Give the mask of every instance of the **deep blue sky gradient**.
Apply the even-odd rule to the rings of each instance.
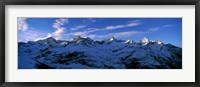
[[[182,18],[67,18],[67,22],[60,27],[64,28],[64,30],[60,35],[59,39],[66,40],[72,40],[75,36],[79,35],[83,37],[90,37],[95,40],[100,40],[107,39],[112,36],[116,37],[116,39],[121,39],[126,40],[128,39],[133,40],[137,42],[143,38],[144,37],[146,37],[152,40],[159,40],[165,43],[170,43],[177,46],[182,47]],[[48,33],[52,35],[52,37],[57,37],[52,34],[57,31],[56,30],[53,26],[53,25],[56,21],[54,20],[58,20],[61,18],[27,18],[25,21],[29,28],[25,31],[18,29],[18,41],[23,41],[25,42],[47,37]],[[126,26],[131,23],[135,23],[135,25],[131,26]],[[119,28],[114,28],[114,27],[118,27]],[[109,29],[107,28],[110,27]]]

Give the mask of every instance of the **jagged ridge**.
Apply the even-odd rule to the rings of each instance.
[[[154,41],[147,38],[144,38],[138,42],[134,42],[133,40],[118,40],[113,37],[106,40],[96,41],[88,37],[84,38],[78,36],[71,41],[57,40],[52,37],[42,40],[34,41],[30,41],[26,43],[22,42],[18,42],[18,56],[19,60],[18,65],[20,69],[29,68],[27,69],[42,68],[47,68],[54,69],[52,68],[64,69],[68,69],[72,68],[75,69],[89,69],[93,68],[106,69],[125,69],[123,68],[130,69],[182,69],[182,49],[173,45],[169,44],[165,44],[158,40]]]

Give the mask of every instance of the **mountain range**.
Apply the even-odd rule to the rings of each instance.
[[[151,40],[145,37],[138,42],[131,40],[119,40],[114,37],[104,40],[94,40],[88,37],[84,38],[77,36],[73,40],[69,41],[65,40],[57,40],[52,37],[47,38],[42,40],[34,41],[22,42],[18,42],[18,68],[21,69],[182,69],[182,48],[175,46],[171,44],[166,44],[158,40]]]

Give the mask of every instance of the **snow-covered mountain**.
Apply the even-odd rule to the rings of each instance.
[[[24,42],[18,42],[18,68],[21,69],[182,69],[182,48],[180,48],[170,44],[165,44],[158,40],[154,41],[147,38],[144,38],[138,42],[134,42],[133,40],[118,40],[113,37],[108,39],[99,41],[95,41],[89,37],[85,38],[78,36],[71,41],[57,40],[52,37],[47,38],[43,40]]]

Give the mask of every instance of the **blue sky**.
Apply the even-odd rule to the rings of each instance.
[[[48,37],[53,37],[60,40],[71,40],[78,35],[82,37],[89,37],[95,40],[100,40],[107,39],[112,36],[113,36],[117,39],[129,40],[127,39],[133,40],[137,42],[143,38],[144,37],[146,37],[152,40],[159,40],[165,43],[170,43],[177,46],[182,47],[182,18],[18,18],[18,41],[22,41],[25,42],[30,41],[34,41],[47,38]]]

